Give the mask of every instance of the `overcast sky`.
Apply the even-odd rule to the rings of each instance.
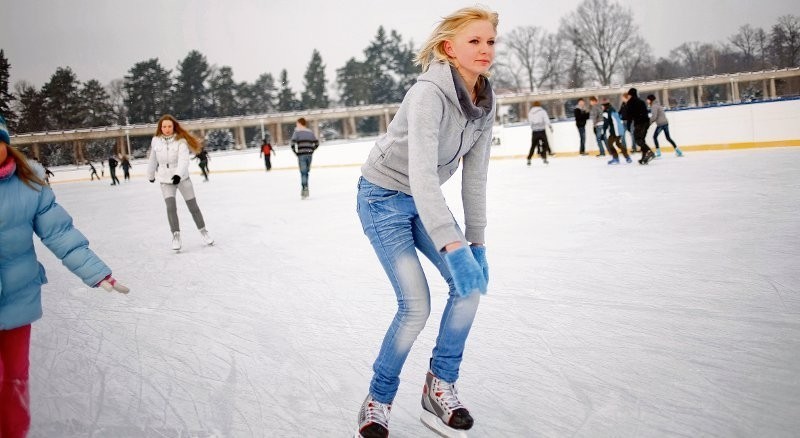
[[[417,47],[428,37],[436,22],[454,10],[474,3],[461,1],[409,0],[388,2],[360,0],[319,1],[259,0],[162,0],[158,1],[76,0],[0,0],[0,45],[11,65],[11,85],[23,79],[38,87],[44,84],[58,67],[70,66],[80,81],[96,79],[105,84],[114,79],[123,77],[134,64],[156,57],[165,68],[175,71],[177,63],[192,49],[199,50],[212,65],[232,67],[235,80],[252,82],[262,73],[271,73],[277,79],[281,69],[288,69],[291,89],[298,91],[303,88],[302,79],[314,48],[319,50],[326,66],[326,78],[330,81],[349,58],[363,59],[363,50],[373,38],[379,25],[399,31],[405,41],[413,40]],[[630,7],[645,39],[651,44],[655,57],[667,56],[670,50],[687,41],[715,42],[725,40],[744,24],[767,29],[783,14],[800,15],[800,1],[791,0],[619,0]],[[556,32],[561,18],[578,7],[579,0],[498,0],[479,2],[500,13],[500,36],[518,26],[534,25]]]

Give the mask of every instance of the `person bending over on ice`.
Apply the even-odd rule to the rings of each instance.
[[[173,236],[172,249],[178,251],[182,247],[176,201],[176,192],[180,191],[205,244],[212,245],[214,241],[206,230],[203,216],[196,201],[193,186],[189,176],[188,168],[190,157],[190,148],[195,154],[200,152],[202,148],[197,139],[184,130],[172,115],[164,115],[158,122],[156,134],[152,140],[147,172],[149,181],[153,183],[158,179],[166,206],[169,225]]]
[[[457,11],[442,20],[416,57],[423,72],[404,98],[398,112],[371,151],[358,183],[357,208],[362,227],[388,276],[397,298],[398,308],[373,365],[373,374],[368,393],[359,411],[357,435],[363,437],[386,437],[389,433],[389,415],[398,389],[401,370],[415,340],[425,325],[431,309],[430,290],[419,259],[418,251],[432,262],[449,286],[449,294],[423,387],[421,421],[430,428],[447,436],[462,436],[473,426],[473,418],[459,398],[455,387],[466,342],[482,294],[486,293],[488,273],[484,234],[486,223],[486,183],[496,99],[487,77],[494,58],[498,13],[478,7],[469,7]],[[441,187],[457,170],[463,161],[461,192],[465,217],[464,234],[448,208]]]
[[[88,247],[89,243],[82,233],[73,226],[72,218],[56,201],[53,192],[44,180],[45,170],[37,163],[27,160],[23,153],[10,146],[10,137],[4,121],[0,116],[0,436],[4,438],[26,437],[30,424],[29,369],[29,356],[31,324],[42,316],[41,287],[47,280],[43,266],[37,260],[33,238],[34,234],[77,276],[88,286],[128,293],[129,289],[113,279],[111,269]]]

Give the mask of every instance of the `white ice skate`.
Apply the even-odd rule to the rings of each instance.
[[[204,228],[203,228],[199,230],[201,234],[201,236],[203,240],[206,245],[212,245],[214,244],[214,240],[210,235],[208,231]]]
[[[181,244],[180,232],[176,230],[173,234],[172,245],[172,249],[176,251],[180,250],[182,245]]]
[[[371,394],[366,397],[362,405],[358,417],[358,428],[354,434],[354,438],[387,438],[389,435],[388,425],[392,404],[381,403],[373,399]]]
[[[426,376],[426,381],[423,389],[422,404],[423,409],[420,419],[426,426],[441,436],[449,438],[468,438],[467,431],[473,424],[473,420],[468,411],[460,401],[454,384],[449,383],[439,379],[429,371]]]

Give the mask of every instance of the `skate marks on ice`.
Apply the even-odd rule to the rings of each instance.
[[[492,271],[488,294],[483,297],[462,364],[459,392],[477,421],[469,437],[522,436],[792,436],[800,427],[800,384],[797,379],[800,360],[800,285],[797,204],[800,186],[794,167],[800,150],[692,153],[691,160],[661,160],[647,166],[613,168],[578,159],[553,160],[549,168],[535,173],[511,160],[493,161],[490,168],[488,254]],[[357,168],[319,169],[313,172],[314,203],[297,200],[297,174],[224,174],[196,188],[201,209],[218,245],[204,249],[187,211],[179,208],[186,252],[173,258],[162,200],[147,183],[122,185],[113,197],[87,183],[54,185],[58,198],[120,280],[131,286],[131,294],[112,298],[80,284],[41,244],[36,247],[51,281],[44,288],[45,317],[34,325],[31,356],[32,436],[137,436],[345,436],[353,430],[358,407],[367,391],[373,361],[395,309],[395,297],[354,215]],[[431,437],[431,433],[419,420],[419,398],[447,292],[436,271],[423,261],[431,288],[432,312],[407,361],[391,417],[392,437]],[[95,215],[97,201],[124,215]],[[448,183],[444,189],[448,199],[457,199],[461,187]]]

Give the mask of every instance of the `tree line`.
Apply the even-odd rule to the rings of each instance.
[[[306,70],[301,92],[295,91],[289,82],[287,69],[281,70],[277,79],[270,73],[262,73],[253,83],[235,81],[232,67],[211,65],[202,53],[193,49],[171,71],[154,58],[135,63],[122,78],[105,85],[94,79],[81,82],[69,67],[59,67],[42,87],[38,88],[23,80],[9,90],[10,63],[0,47],[0,111],[6,118],[12,131],[18,133],[137,123],[153,123],[163,114],[170,113],[181,119],[190,119],[266,113],[281,111],[327,108],[332,104],[348,106],[399,102],[419,72],[413,61],[416,48],[395,30],[387,32],[381,25],[359,59],[352,57],[335,72],[335,80],[329,81],[321,54],[314,48]],[[539,26],[521,26],[501,35],[492,78],[497,91],[522,91],[604,85],[795,66],[800,65],[800,20],[794,15],[782,16],[768,31],[745,24],[725,41],[717,43],[686,42],[673,49],[668,57],[655,59],[630,10],[613,0],[584,0],[576,9],[562,18],[557,32],[551,33]],[[359,130],[375,132],[377,120],[359,120]],[[333,103],[328,94],[329,85],[334,86],[340,99]]]

